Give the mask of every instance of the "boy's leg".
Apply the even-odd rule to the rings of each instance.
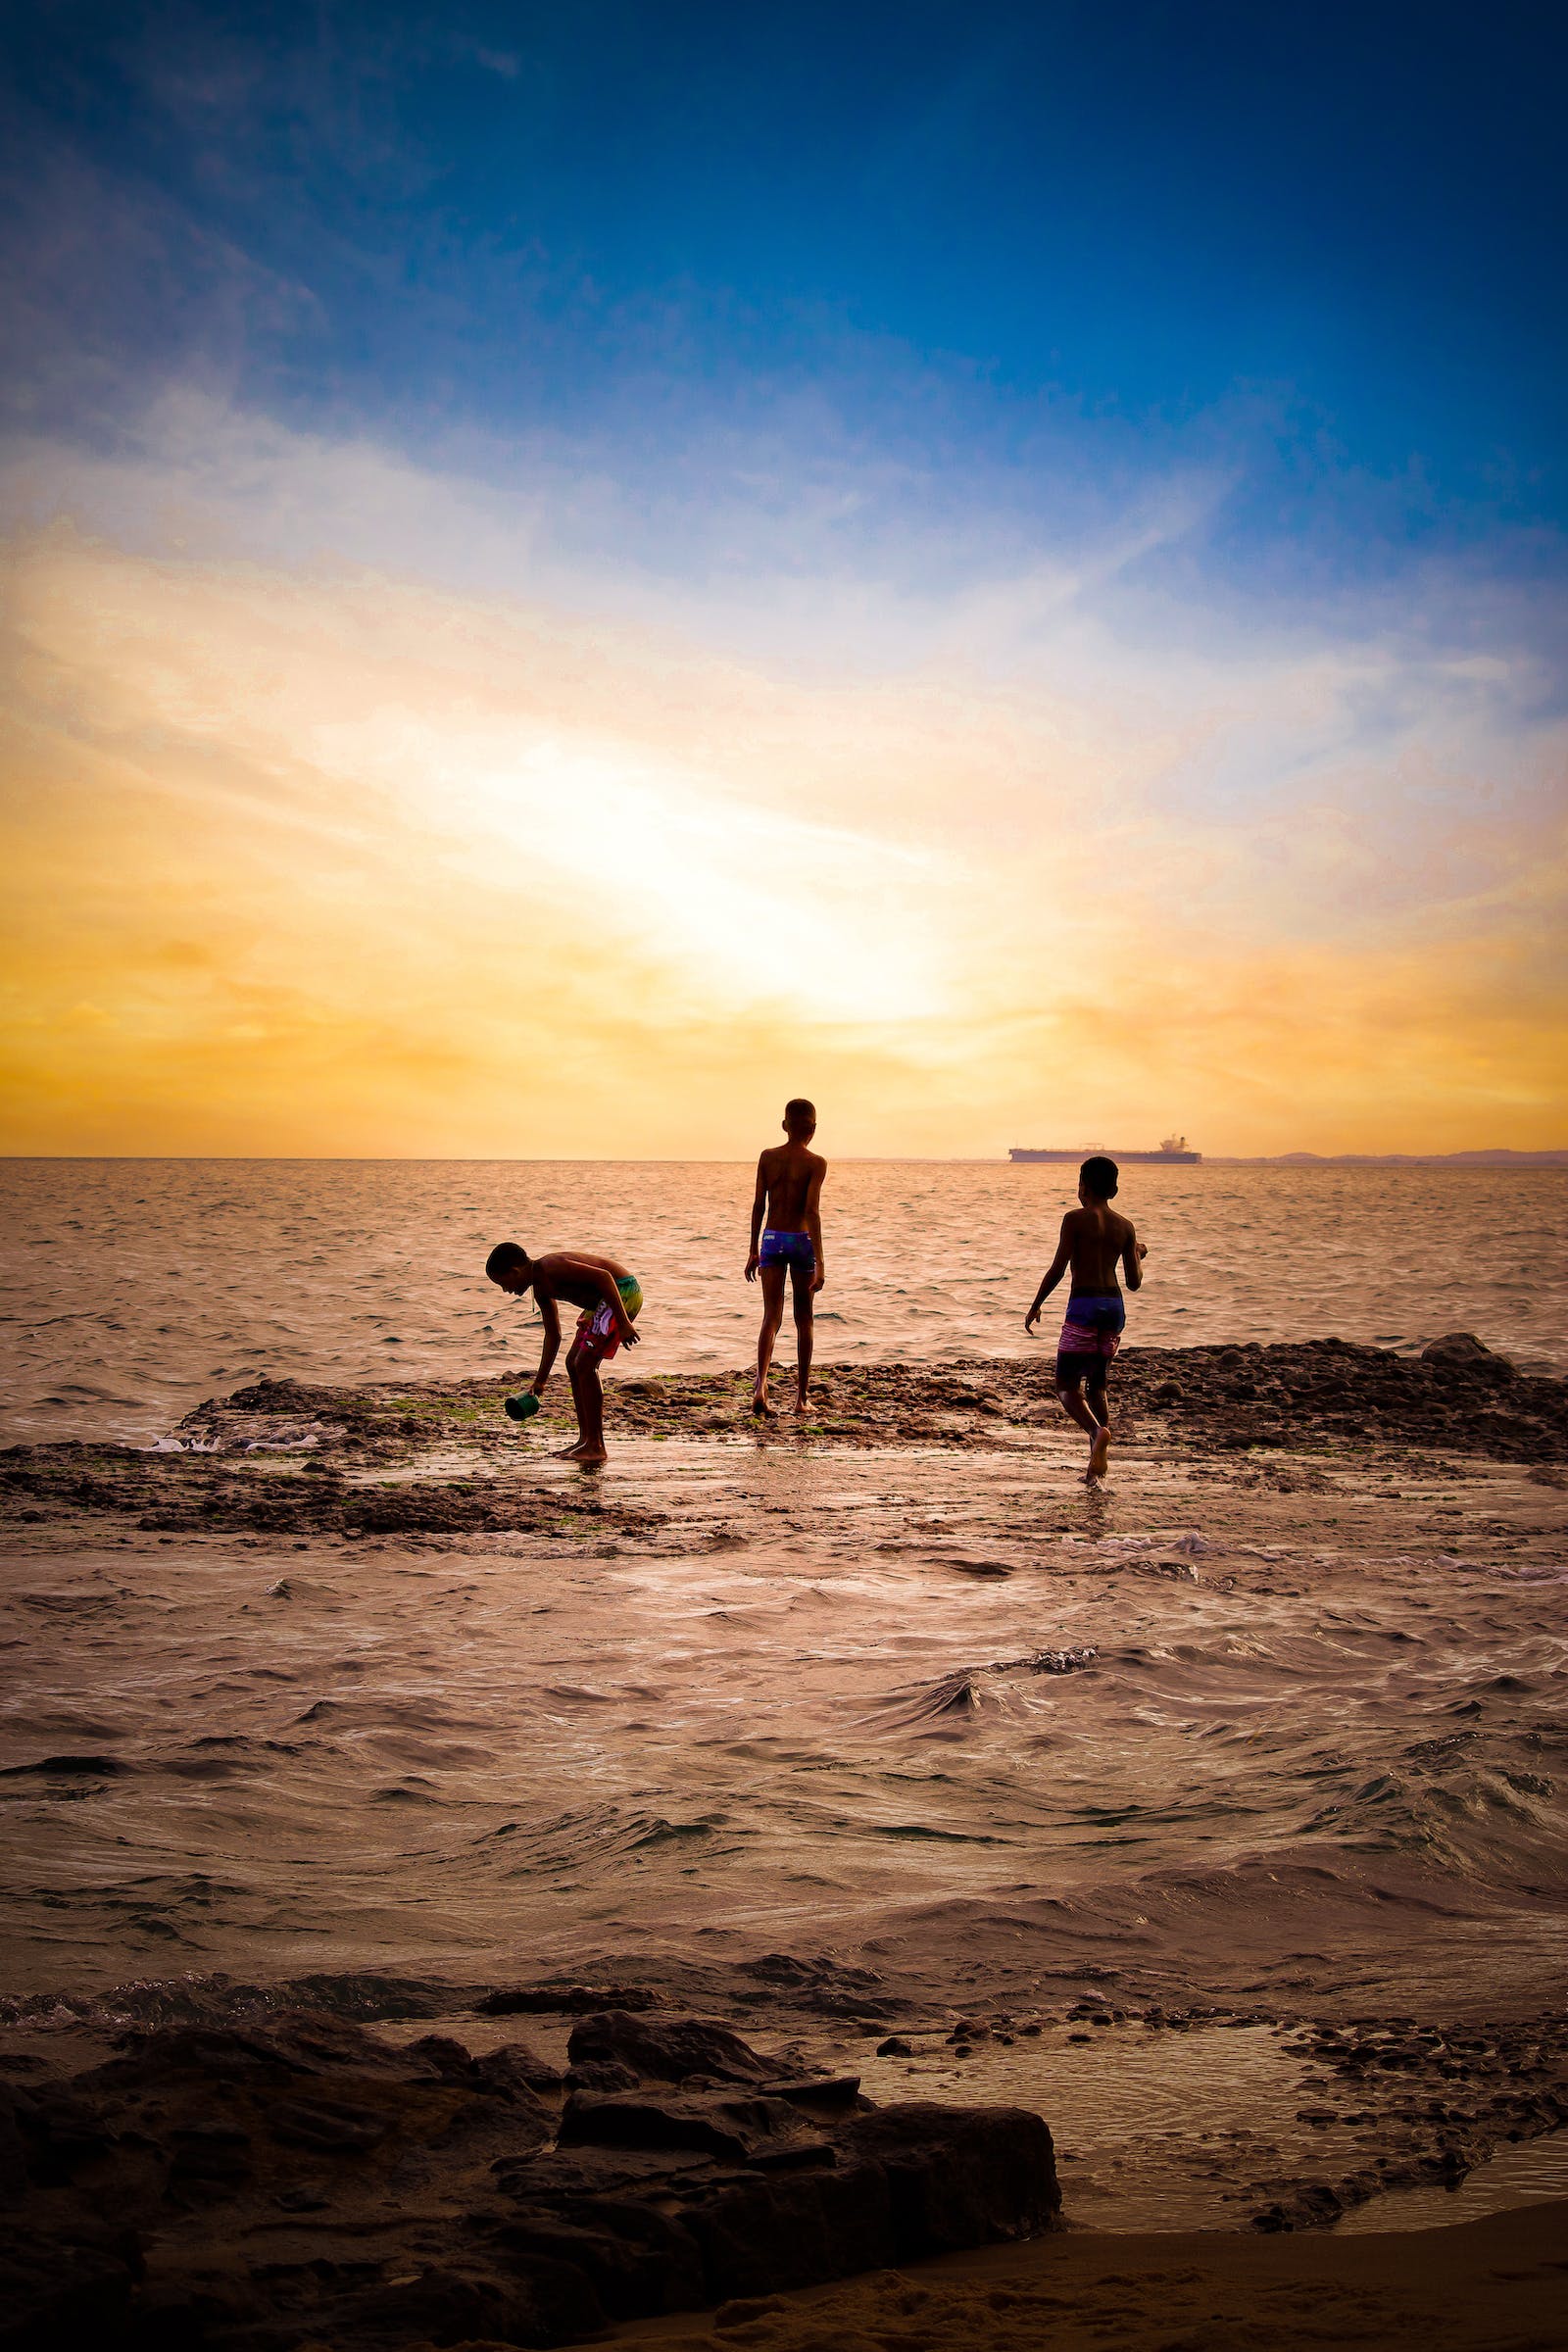
[[[589,1466],[603,1463],[608,1458],[603,1436],[603,1396],[598,1367],[598,1355],[590,1334],[579,1335],[567,1356],[566,1368],[579,1429],[578,1444],[565,1450],[564,1457]]]
[[[1092,1440],[1098,1439],[1102,1425],[1081,1393],[1081,1374],[1064,1375],[1058,1370],[1057,1379],[1057,1396],[1065,1411]]]
[[[763,1301],[763,1310],[757,1350],[757,1371],[752,1410],[759,1417],[773,1417],[766,1400],[766,1383],[774,1347],[782,1322],[786,1270],[782,1264],[762,1265],[759,1270]]]
[[[1104,1386],[1104,1365],[1100,1359],[1074,1354],[1058,1354],[1056,1369],[1056,1390],[1063,1408],[1092,1441],[1086,1479],[1091,1484],[1103,1477],[1108,1453],[1109,1434]],[[1087,1380],[1089,1391],[1088,1400],[1082,1396],[1081,1385]]]
[[[1087,1383],[1087,1401],[1089,1410],[1099,1424],[1098,1434],[1093,1438],[1087,1476],[1091,1479],[1104,1478],[1108,1463],[1111,1430],[1105,1376],[1106,1367],[1102,1366],[1098,1373],[1092,1372]]]
[[[792,1302],[797,1341],[797,1398],[794,1410],[797,1417],[804,1416],[808,1411],[807,1396],[814,1343],[813,1296],[810,1286],[814,1276],[814,1266],[805,1269],[796,1265],[792,1277]]]

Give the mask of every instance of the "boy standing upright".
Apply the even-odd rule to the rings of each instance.
[[[1132,1292],[1142,1287],[1142,1260],[1147,1253],[1130,1221],[1108,1206],[1120,1186],[1117,1164],[1106,1156],[1093,1156],[1082,1164],[1078,1190],[1079,1207],[1063,1216],[1057,1250],[1025,1318],[1025,1329],[1032,1332],[1045,1300],[1070,1265],[1071,1287],[1056,1358],[1055,1385],[1063,1408],[1091,1439],[1087,1482],[1094,1483],[1105,1477],[1111,1435],[1105,1381],[1125,1324],[1125,1307],[1117,1280],[1118,1263]]]
[[[776,1418],[767,1400],[767,1376],[782,1318],[786,1274],[791,1278],[798,1352],[795,1416],[804,1417],[813,1347],[813,1298],[826,1280],[818,1204],[827,1163],[808,1149],[817,1125],[814,1106],[803,1098],[787,1102],[782,1123],[786,1142],[761,1152],[758,1164],[746,1280],[761,1280],[764,1312],[759,1337],[753,1413],[759,1417]]]
[[[584,1467],[600,1467],[607,1459],[603,1431],[603,1394],[598,1367],[616,1353],[621,1344],[636,1346],[640,1338],[633,1325],[643,1301],[639,1280],[612,1258],[585,1251],[557,1251],[535,1260],[515,1242],[503,1242],[490,1251],[485,1270],[488,1278],[514,1297],[533,1289],[544,1326],[544,1341],[538,1369],[527,1395],[541,1396],[561,1344],[560,1300],[579,1309],[577,1329],[565,1363],[579,1429],[578,1443],[564,1455]],[[522,1399],[508,1399],[509,1413]]]

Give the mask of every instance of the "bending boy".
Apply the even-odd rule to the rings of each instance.
[[[1025,1330],[1033,1330],[1044,1302],[1070,1265],[1070,1292],[1056,1358],[1055,1385],[1063,1408],[1091,1439],[1087,1480],[1092,1483],[1104,1477],[1112,1439],[1105,1381],[1125,1324],[1125,1307],[1117,1280],[1118,1263],[1132,1292],[1142,1287],[1142,1260],[1147,1253],[1130,1221],[1108,1206],[1119,1186],[1119,1169],[1109,1157],[1094,1156],[1082,1163],[1078,1193],[1080,1207],[1063,1216],[1057,1250],[1025,1318]]]
[[[786,1276],[791,1280],[798,1351],[796,1416],[804,1416],[813,1348],[813,1298],[826,1281],[818,1205],[827,1162],[808,1149],[817,1122],[813,1104],[802,1098],[787,1102],[782,1123],[787,1142],[763,1151],[758,1164],[746,1280],[761,1280],[764,1311],[759,1336],[753,1412],[759,1417],[776,1418],[767,1401],[767,1379],[774,1345],[781,1325]]]
[[[488,1278],[513,1296],[523,1296],[532,1288],[544,1326],[542,1353],[530,1393],[541,1396],[561,1345],[560,1301],[580,1309],[566,1366],[579,1431],[578,1443],[563,1455],[584,1466],[601,1466],[607,1458],[603,1430],[603,1392],[598,1369],[624,1345],[635,1346],[640,1338],[633,1325],[644,1299],[637,1278],[612,1258],[585,1251],[557,1251],[533,1260],[517,1243],[504,1242],[491,1250],[485,1269]]]

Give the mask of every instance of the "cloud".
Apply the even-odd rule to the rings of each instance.
[[[1145,485],[1103,528],[1029,545],[977,496],[948,520],[878,479],[872,539],[839,528],[855,468],[777,552],[769,519],[784,494],[767,467],[760,514],[723,466],[692,529],[728,556],[675,572],[644,559],[634,493],[592,449],[516,451],[498,480],[420,467],[362,435],[336,443],[182,394],[112,455],[35,439],[14,449],[0,488],[14,526],[13,734],[4,771],[11,1148],[471,1152],[742,1152],[782,1093],[835,1094],[839,1149],[980,1151],[1098,1133],[1129,1146],[1181,1123],[1207,1149],[1406,1148],[1561,1141],[1562,736],[1544,690],[1541,616],[1492,600],[1472,618],[1440,565],[1402,605],[1342,599],[1307,621],[1152,594],[1148,562],[1201,535],[1208,510],[1190,484]]]

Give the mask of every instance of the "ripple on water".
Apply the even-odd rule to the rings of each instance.
[[[0,1385],[0,1413],[11,1435],[158,1437],[214,1390],[271,1373],[329,1383],[411,1377],[508,1371],[534,1353],[539,1329],[526,1310],[500,1310],[481,1269],[488,1237],[597,1244],[659,1275],[649,1288],[639,1373],[739,1363],[754,1310],[737,1269],[753,1186],[751,1164],[227,1161],[221,1188],[210,1161],[9,1160],[0,1164],[0,1302],[11,1342]],[[1380,1167],[1374,1186],[1355,1168],[1214,1167],[1130,1170],[1125,1198],[1152,1246],[1152,1273],[1135,1310],[1135,1341],[1197,1344],[1337,1335],[1413,1348],[1442,1331],[1464,1327],[1530,1367],[1568,1371],[1568,1169],[1510,1169],[1511,1222],[1475,1214],[1496,1176],[1487,1168]],[[833,1169],[831,1202],[834,1287],[819,1308],[835,1357],[911,1361],[1037,1350],[1020,1329],[1019,1301],[1070,1192],[1071,1169],[1002,1164],[842,1162]],[[1523,1220],[1534,1234],[1529,1287],[1522,1286],[1513,1235]],[[910,1228],[922,1235],[918,1265],[909,1258]],[[1250,1248],[1234,1249],[1239,1218]]]

